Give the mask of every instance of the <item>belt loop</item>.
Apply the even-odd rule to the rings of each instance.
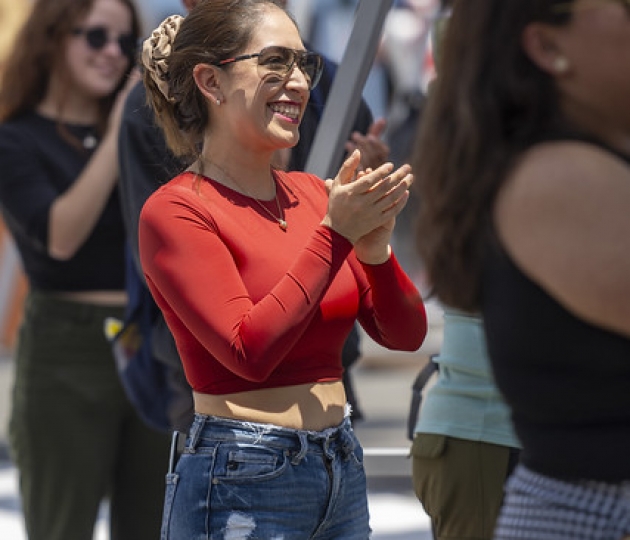
[[[299,431],[297,434],[300,442],[300,451],[295,455],[291,461],[292,465],[299,465],[300,461],[303,459],[307,452],[308,447],[307,434]]]
[[[189,442],[187,448],[190,453],[196,453],[196,447],[199,443],[199,439],[202,428],[205,422],[205,418],[199,415],[195,415],[193,422],[190,428],[189,437]]]
[[[339,430],[340,437],[340,441],[339,441],[344,458],[347,459],[351,456],[355,449],[356,444],[353,436],[352,435],[352,430],[351,425],[349,419],[346,419],[342,425]]]
[[[329,431],[323,439],[322,442],[322,446],[324,454],[331,460],[334,459],[335,450],[331,450],[331,444],[334,439],[334,434]]]

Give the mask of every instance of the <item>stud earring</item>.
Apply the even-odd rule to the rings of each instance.
[[[218,97],[216,100],[216,105],[219,106],[221,105],[221,101]]]
[[[566,57],[559,56],[554,59],[553,66],[554,71],[559,74],[563,74],[567,72],[569,68],[569,62]]]

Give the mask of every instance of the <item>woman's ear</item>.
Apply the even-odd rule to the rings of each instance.
[[[210,102],[220,104],[223,100],[222,92],[220,88],[218,68],[205,64],[197,64],[193,69],[193,77],[197,86],[201,92]]]
[[[543,71],[554,77],[563,75],[570,71],[571,66],[569,60],[563,52],[562,47],[557,35],[557,31],[554,27],[541,23],[531,23],[524,28],[521,38],[521,42],[524,52],[533,63]]]

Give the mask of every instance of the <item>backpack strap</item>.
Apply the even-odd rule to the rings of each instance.
[[[407,436],[409,440],[413,441],[414,437],[415,428],[418,419],[422,398],[422,391],[433,374],[439,370],[439,366],[433,359],[438,355],[431,355],[429,359],[428,363],[421,369],[412,386],[412,396],[407,424]]]

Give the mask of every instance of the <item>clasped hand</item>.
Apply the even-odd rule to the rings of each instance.
[[[361,158],[360,151],[356,149],[341,167],[335,179],[326,181],[329,192],[328,211],[322,223],[348,239],[353,245],[358,259],[367,264],[381,264],[389,258],[390,252],[389,246],[397,215],[402,211],[409,197],[409,189],[413,181],[410,165],[404,165],[394,171],[393,163],[386,163],[373,170],[358,171]]]

